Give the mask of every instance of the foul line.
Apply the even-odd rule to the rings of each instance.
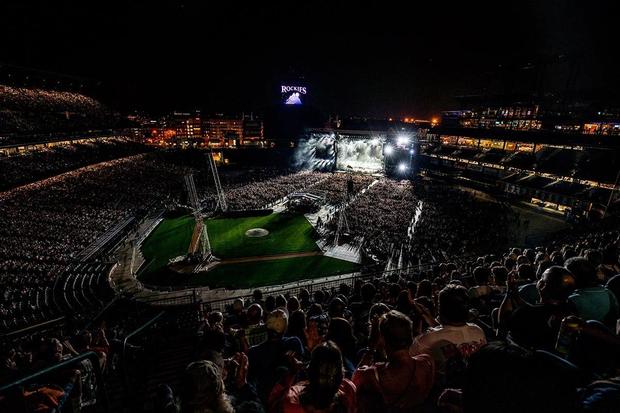
[[[243,263],[247,262],[279,260],[283,259],[292,258],[303,257],[316,256],[323,255],[322,251],[312,251],[308,252],[290,253],[283,254],[260,256],[243,257],[228,259],[217,261],[217,265],[230,264]]]

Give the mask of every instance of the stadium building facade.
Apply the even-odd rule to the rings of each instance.
[[[478,107],[474,109],[443,112],[441,125],[427,130],[420,134],[422,151],[420,159],[422,167],[432,173],[437,173],[454,178],[461,182],[496,191],[507,197],[522,200],[548,210],[562,213],[568,217],[596,216],[602,214],[614,200],[620,166],[620,143],[616,137],[620,132],[620,114],[608,109],[598,110],[572,107],[562,110],[554,105],[542,104],[508,104],[497,106]]]

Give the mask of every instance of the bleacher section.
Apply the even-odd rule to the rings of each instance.
[[[113,264],[107,263],[84,263],[70,266],[55,278],[49,279],[34,271],[22,271],[19,278],[8,272],[0,271],[0,282],[3,287],[3,292],[0,296],[0,334],[4,334],[50,320],[64,317],[68,315],[80,317],[103,307],[113,296],[108,279]]]
[[[115,115],[107,108],[95,99],[79,93],[46,89],[29,88],[0,85],[0,145],[15,143],[25,143],[19,136],[35,132],[39,134],[43,132],[61,132],[106,129],[113,127],[117,121]]]

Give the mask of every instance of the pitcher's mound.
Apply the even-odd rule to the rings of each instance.
[[[253,228],[246,231],[245,234],[248,237],[254,237],[252,238],[268,236],[269,232],[269,231],[265,229],[261,228]]]

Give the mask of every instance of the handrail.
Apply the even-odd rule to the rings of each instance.
[[[127,345],[130,339],[141,333],[160,319],[166,312],[162,310],[161,312],[125,337],[122,347],[121,360],[123,379],[125,387],[125,392],[130,392],[130,383],[128,375],[127,360]]]
[[[182,295],[167,296],[157,293],[146,296],[141,296],[139,300],[140,302],[145,303],[151,306],[157,306],[159,305],[169,307],[194,305],[200,303],[199,295],[198,291],[201,289],[187,289],[179,291]]]
[[[161,312],[141,326],[126,336],[123,342],[123,357],[125,354],[126,350],[126,346],[129,340],[140,333],[144,330],[149,327],[161,318],[165,313],[165,311],[161,311]]]
[[[54,304],[55,308],[55,310],[60,311],[62,310],[60,306],[58,304],[56,296],[56,292],[60,278],[62,275],[62,273],[56,276],[53,287],[52,288],[52,300]]]
[[[360,277],[365,278],[378,275],[387,275],[395,273],[403,273],[413,271],[421,271],[422,269],[431,268],[447,262],[458,262],[471,259],[474,255],[464,255],[456,257],[451,257],[450,260],[442,260],[435,262],[427,262],[390,270],[379,269],[380,265],[372,264],[361,268],[357,271],[347,272],[337,272],[326,274],[320,278],[336,277],[349,275],[352,277]],[[143,284],[143,286],[152,290],[168,292],[183,291],[200,290],[200,287],[192,287],[188,285],[168,286],[164,286],[148,284]],[[302,278],[298,280],[287,284],[292,284],[312,280],[315,278]],[[143,265],[140,269],[138,276],[145,268]],[[263,287],[270,287],[269,285]]]
[[[107,311],[111,306],[117,302],[120,297],[119,296],[115,296],[87,323],[83,329],[84,330],[89,330],[93,324],[101,318]]]
[[[165,313],[165,311],[161,311],[161,312],[131,333],[127,335],[123,341],[122,354],[123,369],[125,373],[127,371],[126,366],[126,359],[127,345],[130,339],[134,337],[139,334],[147,328],[149,327],[161,318]]]
[[[57,318],[49,320],[33,325],[9,332],[0,336],[0,340],[9,338],[15,336],[19,336],[30,332],[34,330],[38,330],[38,329],[48,325],[52,325],[60,322],[65,320],[65,316],[62,316]]]
[[[0,387],[0,393],[5,392],[15,387],[20,386],[37,378],[48,374],[58,370],[78,363],[88,359],[91,361],[95,374],[98,385],[98,399],[102,399],[104,410],[109,413],[109,402],[107,394],[105,390],[105,383],[103,379],[100,365],[99,358],[95,352],[89,351],[90,352],[83,353],[77,356],[45,368],[39,371],[24,377],[6,385]]]
[[[376,265],[367,266],[358,271],[348,273],[332,274],[325,277],[325,280],[311,279],[303,279],[280,286],[278,293],[282,294],[302,287],[319,288],[339,282],[348,282],[367,279],[379,276],[388,276],[391,274],[404,274],[410,272],[426,270],[437,266],[446,261],[438,261],[436,262],[428,262],[390,270],[382,270]],[[194,287],[180,286],[165,292],[185,292],[185,294],[168,297],[156,292],[146,296],[141,296],[139,300],[151,304],[156,304],[160,302],[169,302],[180,305],[189,304],[183,301],[191,299],[208,306],[225,304],[239,298],[248,298],[252,296],[251,293],[242,294],[204,302],[195,298],[200,296],[201,287]],[[452,257],[451,261],[456,262],[461,262],[471,259],[474,255],[464,255],[457,257]],[[157,291],[157,286],[153,286],[145,285],[145,287]],[[265,286],[268,287],[277,287],[275,286]],[[273,293],[276,291],[272,291],[268,293]]]

